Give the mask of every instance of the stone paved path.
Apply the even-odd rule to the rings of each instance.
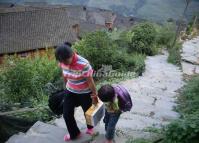
[[[167,62],[167,52],[163,55],[159,55],[151,57],[147,57],[146,64],[146,70],[142,76],[135,79],[130,80],[120,83],[127,88],[131,94],[133,100],[134,106],[131,112],[126,113],[122,115],[121,119],[118,124],[118,128],[133,130],[140,130],[144,129],[148,127],[160,127],[166,124],[171,120],[178,118],[178,113],[174,112],[172,108],[176,105],[175,101],[178,94],[177,90],[183,86],[183,78],[181,70],[177,67]]]

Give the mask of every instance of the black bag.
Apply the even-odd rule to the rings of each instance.
[[[63,108],[64,100],[64,96],[68,96],[66,95],[68,91],[66,90],[60,90],[58,91],[57,91],[53,93],[51,93],[50,97],[49,95],[48,104],[49,108],[51,109],[53,113],[59,116],[63,114]],[[76,107],[80,106],[80,102],[79,104],[78,99],[75,104],[75,108]]]
[[[64,97],[66,93],[65,90],[62,90],[58,91],[54,93],[53,93],[49,96],[48,105],[50,109],[51,109],[54,114],[58,115],[58,116],[63,114],[63,107]]]

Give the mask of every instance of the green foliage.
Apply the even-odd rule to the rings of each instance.
[[[168,61],[168,62],[176,65],[180,65],[181,63],[181,57],[180,50],[182,46],[182,44],[180,43],[176,43],[173,48],[168,49],[169,54]]]
[[[124,58],[126,59],[126,66],[129,67],[130,71],[133,71],[139,75],[141,75],[145,69],[145,55],[137,53],[131,53],[133,54],[129,54],[128,57]]]
[[[178,121],[173,122],[167,126],[166,131],[166,136],[165,143],[197,143],[197,142],[199,138],[199,117],[199,113],[195,114],[197,115],[190,114],[189,117],[177,120]]]
[[[174,25],[170,23],[167,23],[161,26],[156,25],[156,29],[157,33],[156,38],[156,44],[162,46],[164,46],[166,48],[170,48],[174,40],[175,34],[175,27]]]
[[[199,13],[195,13],[190,21],[187,26],[186,33],[187,35],[191,35],[194,30],[194,28],[199,29]]]
[[[95,70],[97,70],[101,68],[102,64],[105,65],[112,65],[112,68],[116,70],[124,70],[122,71],[130,70],[138,72],[142,72],[143,70],[145,56],[138,54],[127,54],[126,50],[124,49],[120,49],[117,44],[115,44],[113,40],[109,37],[110,35],[105,32],[99,31],[88,34],[81,41],[77,42],[74,46],[78,53],[83,56],[90,61]]]
[[[91,62],[91,66],[92,64],[94,69],[98,69],[102,67],[100,66],[103,64],[107,65],[111,65],[112,61],[114,61],[115,60],[117,55],[116,48],[109,36],[108,36],[106,32],[98,31],[96,32],[90,33],[85,36],[82,40],[76,43],[75,43],[74,47],[80,55],[82,55]]]
[[[193,77],[191,81],[190,80],[186,86],[185,86],[183,91],[182,92],[180,97],[179,98],[179,104],[177,108],[177,109],[181,115],[181,118],[175,121],[168,125],[165,129],[165,137],[166,135],[165,142],[168,143],[197,143],[199,139],[199,87],[199,76],[195,76],[197,77]]]
[[[120,37],[123,32],[125,32],[125,29],[120,29],[114,28],[111,32],[107,32],[108,36],[113,40],[121,40],[121,37]]]
[[[3,92],[2,97],[4,94],[6,102],[13,103],[18,102],[23,104],[24,103],[29,102],[33,99],[41,100],[40,99],[40,97],[44,95],[44,87],[46,83],[54,81],[58,77],[60,76],[60,72],[58,68],[57,69],[57,64],[54,58],[50,60],[47,54],[42,56],[42,57],[38,55],[37,54],[35,58],[17,58],[16,56],[12,57],[8,57],[5,62],[6,66],[0,76],[2,89]]]
[[[153,24],[151,23],[141,23],[133,27],[133,28],[131,32],[131,41],[129,45],[129,50],[130,52],[134,52],[134,51],[148,55],[153,55],[154,53],[153,47],[154,47],[156,35],[156,30]]]
[[[124,48],[128,48],[131,41],[131,31],[124,31],[120,33],[119,38],[118,40],[115,40],[119,47]]]
[[[146,139],[138,139],[132,140],[134,139],[130,139],[125,143],[152,143],[152,142]]]
[[[159,128],[152,127],[148,127],[146,128],[142,131],[148,132],[160,134],[162,133],[162,130]]]
[[[199,85],[199,76],[195,76],[192,80],[188,82],[188,83],[185,87],[185,88],[182,92],[182,96],[179,97],[179,101],[180,103],[177,109],[180,113],[184,115],[189,114],[193,114],[199,110],[199,87],[198,89]]]
[[[119,47],[123,48],[128,47],[129,51],[131,52],[135,52],[143,53],[147,55],[151,55],[158,54],[161,49],[164,48],[170,49],[174,39],[175,33],[175,26],[171,23],[165,23],[164,25],[160,25],[153,23],[148,23],[144,22],[146,23],[141,23],[133,27],[131,31],[124,31],[120,33],[120,37],[116,42],[119,46]]]
[[[189,35],[192,33],[194,26],[193,28],[193,23],[189,23],[186,30],[186,34]]]

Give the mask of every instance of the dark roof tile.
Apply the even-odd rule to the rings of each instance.
[[[43,10],[25,11],[21,12],[3,13],[0,14],[0,54],[20,52],[30,50],[47,47],[51,46],[55,46],[64,42],[65,41],[73,42],[76,40],[75,33],[73,33],[71,25],[72,21],[72,19],[68,18],[66,10],[62,9],[51,9],[47,10]]]

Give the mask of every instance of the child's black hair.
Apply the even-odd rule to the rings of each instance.
[[[106,102],[112,102],[114,98],[115,94],[114,88],[110,85],[108,84],[104,85],[98,90],[98,97],[99,97],[101,101]]]
[[[60,62],[66,61],[65,60],[70,58],[73,54],[73,51],[71,47],[71,43],[67,42],[65,42],[65,43],[59,46],[58,45],[55,51],[55,56],[57,61],[58,60]]]

